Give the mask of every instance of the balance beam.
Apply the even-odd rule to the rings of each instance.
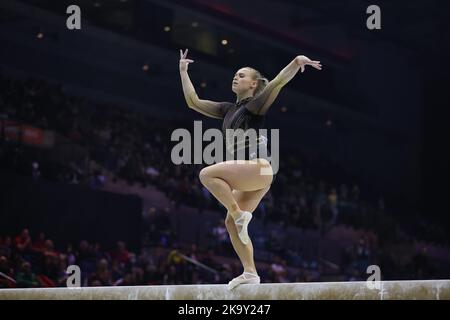
[[[9,289],[0,289],[0,300],[412,300],[416,299],[439,300],[450,300],[450,280],[421,280],[417,281],[381,281],[380,289],[369,288],[366,282],[326,282],[304,283],[267,283],[256,285],[242,285],[231,291],[223,284],[209,285],[132,286],[124,287],[100,287]]]

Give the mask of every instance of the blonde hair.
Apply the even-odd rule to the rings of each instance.
[[[253,77],[251,77],[255,80],[257,80],[257,85],[254,91],[254,97],[255,97],[266,87],[269,82],[269,80],[262,75],[259,71],[251,67],[245,67],[248,69],[252,71],[253,73]]]

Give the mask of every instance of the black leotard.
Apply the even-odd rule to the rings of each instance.
[[[270,154],[267,145],[267,139],[268,137],[259,133],[259,129],[264,129],[265,119],[265,115],[261,115],[254,113],[257,107],[251,104],[252,97],[244,99],[235,104],[231,103],[224,103],[221,105],[221,109],[223,116],[222,133],[223,131],[224,142],[225,146],[227,145],[226,140],[226,129],[234,129],[232,130],[242,129],[245,131],[249,129],[255,129],[257,134],[258,144],[256,148],[257,152],[250,153],[249,142],[241,143],[237,142],[230,148],[225,147],[225,151],[233,160],[250,160],[258,158],[264,158],[270,162]],[[242,153],[236,152],[239,145],[244,147],[245,151]],[[230,151],[234,149],[234,153]]]

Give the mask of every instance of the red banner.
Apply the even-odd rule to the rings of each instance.
[[[0,136],[4,135],[6,140],[20,141],[26,144],[36,146],[52,146],[54,143],[54,136],[53,132],[44,130],[33,126],[21,123],[11,120],[0,120]]]

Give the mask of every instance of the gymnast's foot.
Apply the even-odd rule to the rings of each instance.
[[[248,225],[250,222],[252,218],[252,213],[248,211],[242,211],[238,213],[234,219],[234,222],[236,226],[239,238],[244,245],[247,245],[249,241],[248,229]]]
[[[231,280],[228,284],[228,290],[232,290],[236,287],[242,284],[259,284],[260,282],[260,278],[257,274],[253,273],[245,272],[243,274]]]

